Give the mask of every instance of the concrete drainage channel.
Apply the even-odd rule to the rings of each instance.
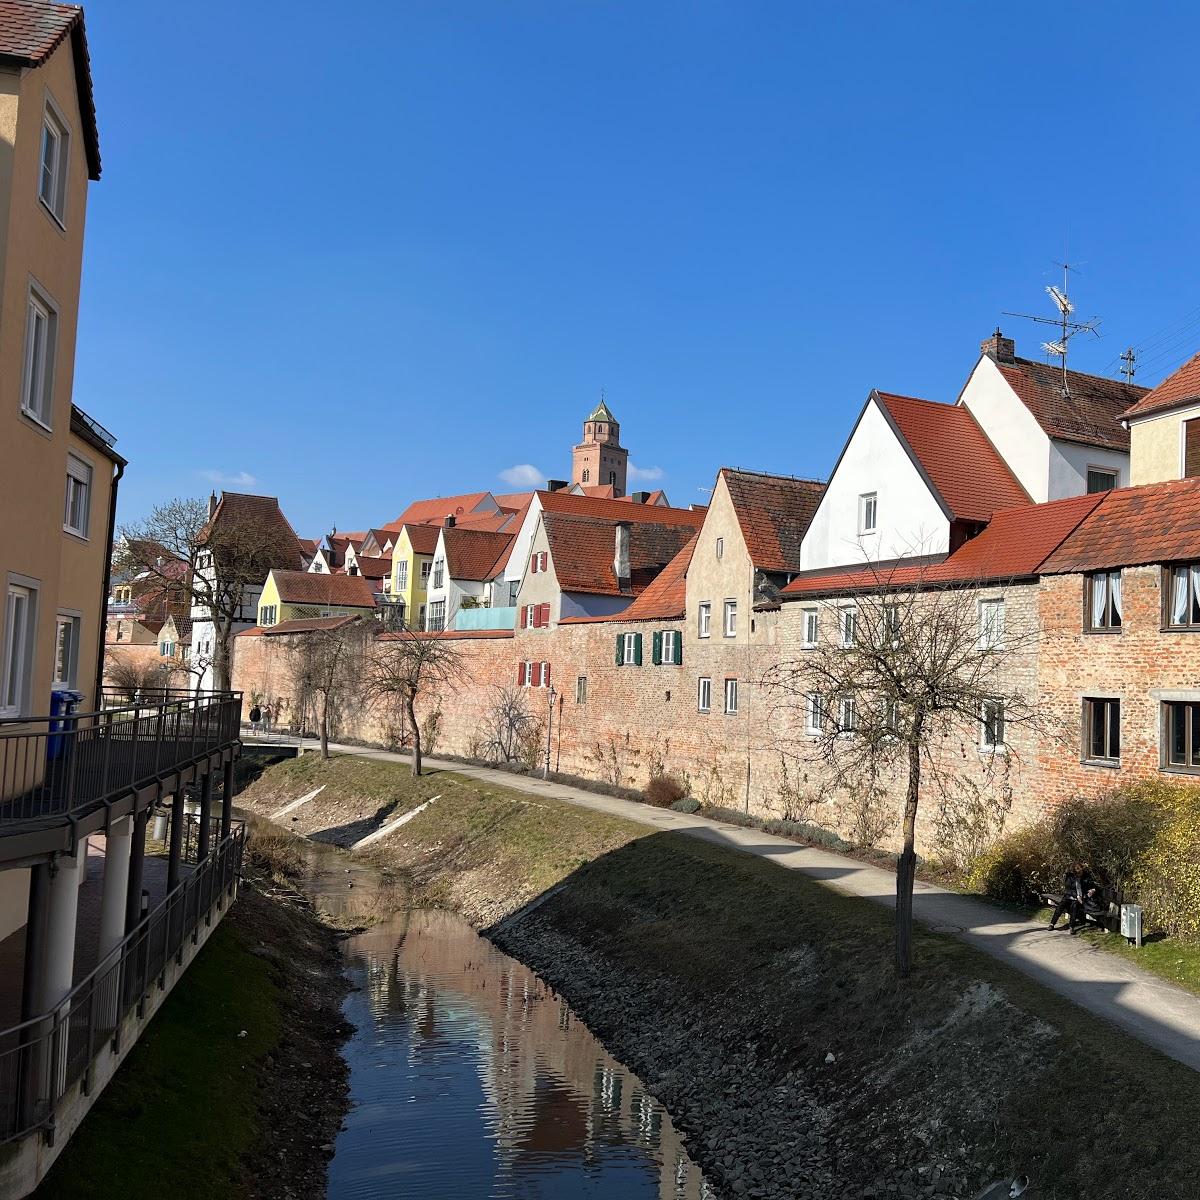
[[[350,846],[351,851],[355,851],[382,839],[398,828],[402,826],[422,812],[437,800],[441,798],[440,794],[433,797],[395,819],[387,823]]]

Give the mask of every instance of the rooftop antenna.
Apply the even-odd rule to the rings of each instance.
[[[1124,376],[1127,384],[1132,384],[1134,376],[1136,372],[1136,353],[1133,347],[1129,347],[1120,355],[1121,367],[1121,372]]]
[[[1036,323],[1057,326],[1059,331],[1058,340],[1043,342],[1042,348],[1049,356],[1059,358],[1062,366],[1062,395],[1069,395],[1067,360],[1069,343],[1076,334],[1087,332],[1099,337],[1099,318],[1094,317],[1084,323],[1070,320],[1075,308],[1068,295],[1068,275],[1073,269],[1078,274],[1078,269],[1067,262],[1054,264],[1060,266],[1063,272],[1063,284],[1061,289],[1052,285],[1045,288],[1058,312],[1057,318],[1007,311],[1002,314],[1030,320]]]

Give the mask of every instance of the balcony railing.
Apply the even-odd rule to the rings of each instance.
[[[243,823],[237,821],[214,855],[205,860],[122,940],[88,976],[78,983],[52,1011],[0,1032],[0,1143],[23,1137],[50,1123],[60,1101],[79,1082],[89,1092],[93,1062],[108,1041],[119,1042],[123,1022],[134,1010],[142,1017],[155,989],[166,989],[169,964],[182,965],[187,942],[198,943],[201,924],[210,924],[226,897],[233,898],[240,873],[245,839]]]
[[[240,692],[169,694],[169,689],[154,689],[132,702],[105,694],[101,711],[78,714],[67,719],[41,716],[0,721],[0,832],[24,822],[64,821],[83,815],[110,800],[150,784],[164,774],[237,741],[242,701]]]

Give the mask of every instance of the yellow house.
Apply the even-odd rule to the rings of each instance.
[[[1137,485],[1168,481],[1200,475],[1200,354],[1197,354],[1140,399],[1124,416],[1131,438],[1131,483]]]
[[[294,620],[356,614],[374,610],[376,606],[369,581],[361,575],[324,574],[307,571],[274,569],[268,574],[259,602],[258,625],[265,628]]]
[[[442,525],[404,524],[398,534],[393,549],[391,587],[392,598],[402,620],[411,628],[423,628],[424,615],[430,572]]]

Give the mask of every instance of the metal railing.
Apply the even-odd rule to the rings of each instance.
[[[182,964],[186,942],[198,943],[201,924],[209,924],[226,897],[233,898],[242,863],[245,835],[243,823],[235,822],[229,837],[128,934],[89,975],[77,984],[51,1011],[0,1032],[0,1143],[24,1137],[51,1122],[60,1100],[80,1081],[85,1094],[91,1090],[91,1069],[98,1052],[111,1040],[116,1045],[122,1023],[135,1009],[140,1017],[155,988],[164,989],[170,961]]]
[[[0,720],[0,832],[16,823],[78,816],[122,794],[148,784],[170,770],[237,741],[242,703],[241,693],[225,692],[182,695],[178,698],[155,697],[62,718],[44,716]]]

